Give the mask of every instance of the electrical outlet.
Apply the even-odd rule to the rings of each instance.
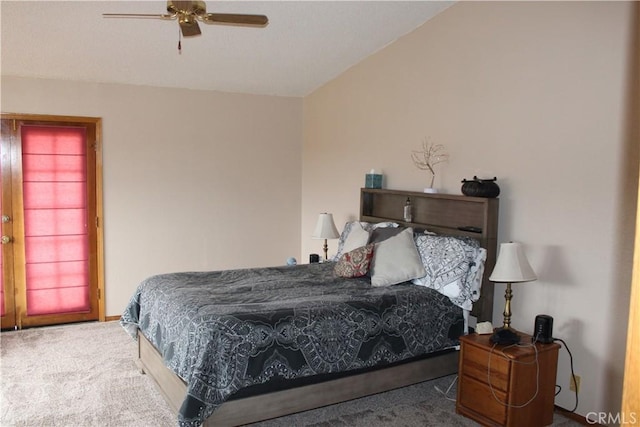
[[[579,392],[580,388],[580,380],[581,380],[580,376],[575,375],[570,377],[570,390],[573,391]],[[575,382],[574,380],[575,377]]]

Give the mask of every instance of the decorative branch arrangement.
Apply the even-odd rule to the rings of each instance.
[[[413,151],[411,156],[414,164],[418,169],[428,171],[431,175],[430,187],[433,187],[435,176],[435,172],[434,167],[438,164],[448,161],[450,155],[444,152],[444,146],[441,144],[435,144],[431,143],[425,138],[422,151]]]

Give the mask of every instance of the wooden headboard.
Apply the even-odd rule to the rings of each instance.
[[[488,280],[496,261],[499,198],[484,198],[445,194],[435,194],[394,190],[362,188],[360,200],[360,221],[372,222],[393,221],[405,226],[417,229],[425,229],[439,234],[470,237],[478,240],[481,246],[487,250],[487,255],[480,298],[474,305],[472,314],[479,321],[492,321],[494,285]],[[412,202],[412,223],[403,222],[403,208],[408,197]]]

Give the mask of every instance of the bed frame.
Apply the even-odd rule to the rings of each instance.
[[[391,221],[419,229],[426,229],[437,233],[477,238],[487,251],[481,299],[475,303],[472,313],[478,321],[491,320],[493,308],[493,284],[487,280],[495,264],[498,209],[498,199],[494,199],[377,189],[361,189],[360,217],[362,221],[374,222]],[[424,359],[377,370],[285,390],[228,401],[221,405],[205,422],[204,426],[235,426],[264,420],[337,403],[406,386],[458,372],[458,351],[452,351]],[[184,381],[164,365],[161,355],[149,341],[139,331],[138,336],[138,365],[142,372],[151,376],[173,411],[177,414],[186,394],[187,387]],[[408,197],[412,201],[413,223],[402,222],[404,205]]]

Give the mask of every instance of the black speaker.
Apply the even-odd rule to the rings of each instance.
[[[317,254],[310,254],[310,258],[309,262],[312,263],[319,263],[319,255]]]
[[[548,315],[541,314],[536,316],[535,321],[533,339],[535,342],[546,343],[553,343],[553,318]]]

